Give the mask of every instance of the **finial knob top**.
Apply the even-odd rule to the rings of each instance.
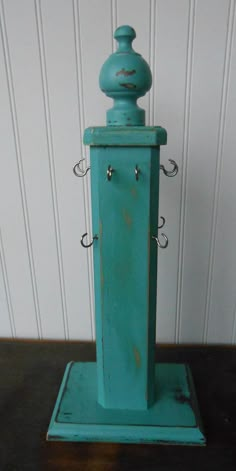
[[[132,47],[132,42],[136,36],[135,30],[130,26],[125,25],[117,28],[114,34],[114,38],[118,41],[118,48],[116,52],[110,55],[103,65],[100,73],[99,82],[101,90],[109,97],[114,99],[114,104],[113,108],[107,111],[107,125],[112,126],[136,126],[145,124],[145,111],[137,106],[136,102],[138,98],[144,95],[151,88],[152,80],[151,72],[149,66],[142,56],[134,51]]]
[[[135,30],[131,27],[127,25],[125,25],[117,28],[114,34],[114,38],[118,41],[119,45],[117,52],[128,52],[132,51],[134,52],[132,48],[132,41],[136,38],[136,34]]]

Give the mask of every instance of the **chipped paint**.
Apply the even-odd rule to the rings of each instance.
[[[137,197],[137,189],[134,187],[132,187],[130,191],[131,191],[132,196],[135,198]]]
[[[120,83],[119,85],[125,88],[130,89],[136,89],[136,84],[130,83]]]
[[[191,401],[191,398],[187,396],[182,393],[176,393],[175,397],[176,401],[182,404],[186,404],[189,403],[190,405]]]
[[[123,68],[117,72],[116,75],[117,76],[121,75],[126,76],[130,76],[135,74],[136,72],[136,70],[135,69],[131,70],[126,70]]]
[[[186,380],[186,371],[191,374],[185,364],[167,364],[159,363],[156,368],[155,382],[158,386],[161,393],[158,397],[158,406],[142,409],[119,407],[101,407],[98,418],[97,409],[97,396],[96,379],[98,368],[97,362],[74,363],[67,367],[54,409],[47,436],[47,440],[77,441],[81,442],[85,441],[98,442],[105,441],[127,443],[150,442],[189,445],[205,445],[205,438],[199,422],[199,412],[191,377],[189,377],[190,389]],[[175,395],[177,391],[185,397],[189,396],[195,398],[192,404],[176,402]],[[136,380],[144,370],[138,369],[134,360],[134,353],[137,345],[134,341],[131,345],[132,361],[132,366],[136,371]],[[122,377],[121,387],[124,391],[124,384],[134,404],[136,386],[128,388]],[[72,411],[72,416],[66,419],[63,413]],[[120,423],[120,412],[121,408],[125,412]],[[144,387],[142,391],[142,400],[144,395],[149,390]],[[143,358],[141,367],[145,367],[146,363]],[[81,416],[83,416],[83,420],[81,424]],[[130,423],[134,424],[131,429]],[[163,429],[163,424],[167,424]]]
[[[141,367],[141,357],[139,352],[138,350],[134,345],[133,349],[135,360],[136,367],[139,368]]]
[[[132,224],[132,219],[130,215],[126,209],[123,209],[123,215],[126,225],[130,228]]]

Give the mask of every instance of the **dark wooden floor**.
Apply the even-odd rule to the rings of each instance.
[[[127,470],[142,471],[188,471],[192,470],[209,471],[236,471],[236,349],[211,347],[202,348],[198,347],[157,347],[157,361],[178,362],[186,362],[191,365],[208,442],[205,448],[189,447],[146,445],[99,444],[66,443],[46,442],[45,436],[59,387],[66,364],[69,360],[90,361],[95,360],[95,350],[94,345],[83,343],[52,343],[8,342],[0,341],[0,471],[48,470],[65,471],[76,470],[91,471],[123,471]]]

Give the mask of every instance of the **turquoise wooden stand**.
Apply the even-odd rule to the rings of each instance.
[[[128,442],[153,442],[203,445],[205,443],[191,373],[188,366],[176,364],[155,364],[157,247],[167,247],[168,238],[162,233],[163,244],[158,237],[159,172],[161,168],[167,176],[174,176],[178,166],[170,173],[159,162],[160,146],[166,144],[167,135],[163,127],[145,127],[145,113],[135,102],[151,88],[151,73],[148,65],[141,56],[134,52],[131,45],[136,33],[130,26],[123,26],[116,30],[115,37],[119,43],[119,48],[103,65],[100,76],[100,87],[106,94],[114,99],[114,107],[107,112],[107,126],[85,129],[84,143],[90,145],[93,233],[92,241],[88,243],[84,234],[81,239],[82,246],[88,249],[93,244],[95,292],[97,363],[70,363],[66,369],[47,435],[48,440]],[[74,172],[81,177],[86,175],[78,165]]]

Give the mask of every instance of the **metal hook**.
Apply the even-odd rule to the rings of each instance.
[[[160,215],[160,219],[162,219],[162,223],[159,227],[158,225],[158,229],[160,229],[164,227],[165,223],[165,218],[161,216]]]
[[[163,249],[167,247],[168,245],[168,240],[167,236],[163,233],[161,233],[161,236],[165,239],[165,243],[162,245],[160,242],[158,237],[154,236],[152,236],[152,239],[155,240],[159,248],[163,248]]]
[[[112,177],[112,175],[114,172],[114,170],[111,165],[109,165],[107,171],[107,179],[110,181]]]
[[[135,170],[135,177],[137,182],[139,180],[139,176],[141,172],[141,171],[138,166],[139,165],[136,165]]]
[[[73,174],[74,172],[75,176],[80,177],[84,177],[90,169],[90,167],[91,166],[87,167],[84,171],[80,166],[83,161],[85,161],[85,159],[81,159],[78,163],[75,164],[73,168]]]
[[[160,170],[162,170],[164,174],[168,177],[174,177],[178,172],[178,166],[174,160],[170,159],[168,159],[169,161],[174,167],[172,171],[167,171],[164,166],[165,165],[160,165]]]
[[[98,238],[98,237],[96,234],[93,238],[92,242],[86,245],[85,243],[84,245],[83,239],[89,234],[87,233],[86,233],[82,235],[81,238],[80,242],[81,244],[84,248],[88,248],[92,246],[94,242],[94,240],[97,240]]]

